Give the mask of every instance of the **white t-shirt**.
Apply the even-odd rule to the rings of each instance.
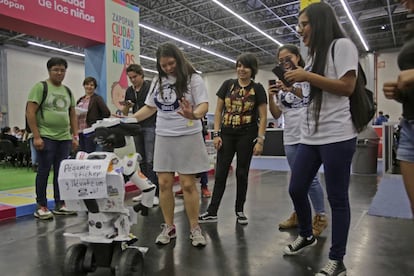
[[[297,96],[291,92],[287,92],[280,90],[277,96],[278,100],[277,105],[282,112],[284,117],[284,124],[283,137],[284,145],[294,145],[300,143],[301,130],[301,126],[302,114],[306,111],[305,104],[302,98]],[[305,91],[309,91],[310,87],[309,82],[304,82],[300,83],[294,83],[293,87],[302,88],[302,93],[309,94],[309,92],[306,93]]]
[[[175,90],[175,86],[176,78],[172,76],[168,76],[167,78],[163,77],[161,80],[161,84],[163,88],[163,94],[162,96],[159,90],[159,84],[158,77],[155,77],[152,82],[149,92],[145,101],[146,105],[157,108],[156,130],[156,134],[162,136],[176,136],[189,135],[202,132],[201,120],[188,120],[176,112],[181,110]],[[192,74],[188,84],[188,92],[184,94],[186,98],[194,108],[201,103],[208,102],[208,95],[206,87],[200,75],[196,74]]]
[[[311,145],[320,145],[349,140],[357,136],[357,132],[353,125],[351,117],[349,97],[337,95],[324,91],[322,93],[322,100],[319,118],[318,131],[314,132],[315,124],[313,117],[313,101],[309,104],[307,111],[303,113],[301,128],[301,143]],[[348,71],[355,70],[357,73],[358,65],[358,53],[357,49],[350,39],[342,38],[335,41],[334,62],[332,59],[331,45],[327,54],[325,73],[326,77],[332,79],[338,79],[345,75]],[[310,95],[304,95],[306,98]]]

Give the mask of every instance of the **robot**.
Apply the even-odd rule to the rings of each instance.
[[[96,141],[104,148],[102,152],[97,151],[92,153],[78,152],[75,159],[67,159],[61,163],[58,181],[61,195],[68,209],[76,211],[88,211],[88,232],[79,234],[65,233],[64,236],[80,238],[81,243],[77,243],[69,247],[64,258],[63,269],[63,276],[86,275],[90,272],[94,272],[98,267],[109,267],[116,276],[135,275],[143,275],[143,254],[149,249],[132,246],[138,239],[130,233],[130,226],[136,223],[138,211],[144,216],[148,215],[148,209],[152,207],[156,187],[140,171],[139,167],[140,155],[136,153],[133,138],[140,130],[139,125],[130,123],[135,121],[130,119],[108,118],[96,123],[90,128],[83,131],[89,135],[94,133]],[[131,208],[126,208],[124,204],[125,188],[125,176],[129,178],[143,193],[141,202]]]

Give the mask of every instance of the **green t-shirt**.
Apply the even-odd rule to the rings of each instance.
[[[63,140],[71,140],[69,108],[75,106],[75,100],[73,96],[69,97],[69,94],[64,86],[65,85],[55,86],[49,82],[47,82],[48,88],[47,96],[41,107],[43,111],[43,119],[39,109],[36,115],[37,125],[39,130],[40,136],[54,140],[62,141]],[[28,101],[32,102],[41,103],[43,92],[43,84],[40,82],[34,85],[29,94]]]

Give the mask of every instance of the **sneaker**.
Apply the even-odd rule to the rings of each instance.
[[[175,225],[168,225],[164,223],[162,224],[161,225],[162,231],[157,237],[155,242],[156,244],[165,245],[169,243],[170,243],[171,239],[176,238],[176,230]]]
[[[313,236],[317,237],[327,228],[328,224],[327,218],[326,215],[322,215],[318,214],[314,216],[312,226]]]
[[[198,217],[199,223],[206,223],[213,222],[217,222],[217,215],[211,215],[207,212],[206,212],[202,214]]]
[[[237,219],[237,223],[242,224],[240,225],[244,225],[248,224],[248,220],[246,216],[245,216],[243,212],[238,212],[236,213]]]
[[[201,227],[197,225],[197,226],[192,229],[190,235],[191,242],[194,247],[198,247],[205,246],[206,244],[206,240],[202,233]]]
[[[68,210],[66,206],[65,205],[61,205],[59,206],[55,206],[54,210],[52,210],[53,214],[58,215],[75,215],[78,214],[74,211],[72,211]]]
[[[331,260],[329,260],[325,267],[320,270],[316,275],[317,276],[346,276],[346,268],[344,265],[343,261]]]
[[[316,245],[317,243],[317,241],[315,237],[311,236],[306,238],[299,235],[298,236],[295,241],[285,247],[284,250],[283,250],[286,255],[296,255],[303,251],[306,247],[310,247]]]
[[[286,220],[280,223],[279,224],[279,229],[285,229],[294,228],[298,226],[298,221],[296,212],[293,212],[290,217]]]
[[[201,190],[201,194],[203,198],[210,198],[212,195],[210,191],[209,192],[208,187],[202,187]]]
[[[47,207],[43,206],[38,206],[38,207],[34,213],[34,215],[35,217],[43,220],[52,219],[53,217],[53,215]]]
[[[176,190],[175,195],[177,197],[183,197],[183,190],[181,189],[177,191]]]

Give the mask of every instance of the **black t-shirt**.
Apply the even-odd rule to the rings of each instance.
[[[411,38],[406,42],[402,48],[398,56],[398,63],[400,70],[405,70],[414,69],[414,34]],[[414,89],[403,91],[401,93],[401,98],[403,109],[403,117],[408,120],[414,120]]]
[[[258,107],[260,104],[267,103],[266,93],[263,87],[260,83],[251,82],[247,87],[240,87],[237,80],[233,79],[229,79],[224,82],[216,94],[220,98],[224,100],[224,108],[222,122],[222,128],[241,128],[253,126],[257,127],[259,116]]]
[[[133,86],[128,87],[126,91],[125,97],[125,101],[131,100],[134,104],[132,108],[133,112],[134,113],[144,106],[145,105],[145,101],[150,89],[151,83],[150,81],[145,80],[140,90],[136,92]],[[156,117],[156,112],[155,114],[148,118],[138,123],[143,127],[155,127]]]

